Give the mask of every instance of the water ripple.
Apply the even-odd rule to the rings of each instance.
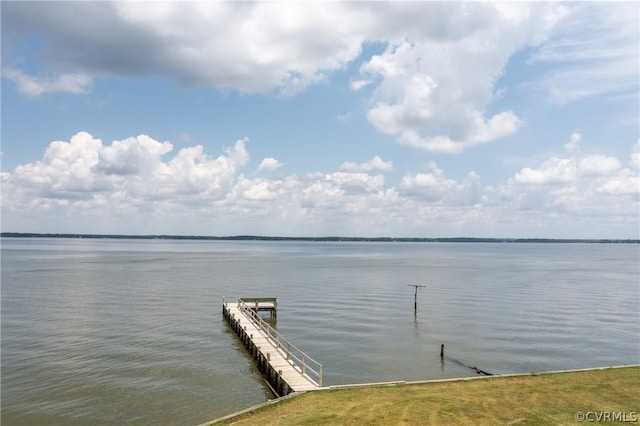
[[[415,380],[476,375],[454,360],[498,374],[640,362],[637,337],[640,333],[638,245],[543,244],[410,244],[266,242],[12,240],[7,238],[2,245],[2,424],[43,424],[198,424],[263,401],[270,396],[249,356],[221,319],[222,296],[278,296],[279,311],[275,326],[290,340],[324,365],[325,384],[394,380]],[[415,315],[413,283],[427,286],[417,292],[418,310]],[[439,360],[440,344],[446,344],[446,360]]]

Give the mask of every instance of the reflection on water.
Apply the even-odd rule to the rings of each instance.
[[[473,244],[254,242],[119,240],[2,239],[2,424],[197,424],[264,401],[270,396],[246,352],[222,320],[221,301],[239,296],[278,297],[278,317],[270,322],[288,339],[324,365],[324,382],[329,385],[372,381],[421,380],[477,375],[468,365],[495,374],[639,363],[638,337],[640,333],[638,245],[598,244]],[[417,311],[414,315],[414,290],[410,284],[426,285],[417,294]],[[440,358],[440,344],[446,344],[446,357]]]

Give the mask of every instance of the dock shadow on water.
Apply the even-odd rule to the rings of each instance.
[[[264,377],[257,364],[256,364],[250,351],[246,348],[241,339],[234,331],[231,325],[227,321],[223,321],[224,333],[229,335],[233,342],[233,347],[242,357],[246,361],[248,376],[259,385],[263,392],[265,400],[269,400],[280,397],[279,396]]]

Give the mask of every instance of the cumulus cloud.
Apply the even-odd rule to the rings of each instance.
[[[439,200],[446,196],[451,194],[457,190],[459,186],[457,182],[446,177],[443,171],[433,161],[428,165],[429,171],[405,176],[399,185],[399,189],[403,194],[414,197],[419,197],[433,201]]]
[[[580,142],[582,138],[582,135],[578,132],[574,132],[571,136],[569,142],[568,142],[564,145],[567,152],[574,154],[579,154],[580,150]]]
[[[350,89],[354,91],[358,91],[367,86],[373,83],[373,81],[371,80],[355,80],[350,83]]]
[[[226,192],[232,186],[237,170],[247,164],[249,157],[244,144],[249,140],[245,138],[236,142],[234,146],[225,150],[226,154],[214,159],[205,154],[202,146],[189,147],[181,149],[176,156],[165,165],[162,165],[162,170],[157,179],[173,193],[192,195],[198,198],[216,199],[224,197]]]
[[[542,212],[547,217],[554,215],[575,215],[576,221],[581,217],[596,217],[603,220],[609,216],[615,216],[617,221],[622,221],[637,226],[637,211],[640,206],[640,176],[637,168],[623,168],[620,160],[615,157],[598,154],[583,153],[580,144],[582,135],[574,133],[565,147],[565,153],[542,161],[537,167],[524,167],[496,190],[503,202],[517,210]],[[633,160],[633,150],[630,156]]]
[[[121,74],[164,73],[187,85],[201,84],[253,93],[262,93],[274,90],[290,95],[324,79],[327,72],[341,68],[359,55],[363,38],[354,22],[363,13],[343,4],[297,4],[210,2],[168,2],[152,5],[134,2],[82,3],[71,4],[57,3],[32,4],[18,2],[3,5],[3,32],[16,39],[31,29],[48,35],[48,44],[40,59],[55,68],[75,67],[94,74]],[[69,26],[69,15],[82,17]]]
[[[57,141],[51,143],[46,151],[42,160],[36,162],[18,166],[12,176],[12,181],[16,182],[26,194],[48,198],[74,199],[79,198],[91,198],[93,193],[107,190],[112,188],[112,181],[106,176],[93,174],[93,169],[98,163],[100,151],[102,147],[102,141],[94,138],[88,133],[82,132],[73,136],[69,142]]]
[[[87,93],[96,77],[115,75],[163,74],[185,85],[204,85],[250,93],[274,92],[290,96],[331,77],[332,73],[360,60],[358,74],[350,76],[350,89],[357,92],[369,86],[367,120],[379,131],[395,138],[401,144],[432,152],[456,154],[478,144],[487,143],[515,133],[524,123],[517,110],[495,107],[497,85],[511,56],[525,48],[533,46],[529,64],[553,64],[557,68],[531,84],[537,85],[562,102],[600,94],[636,93],[638,88],[637,9],[621,2],[612,6],[599,4],[415,2],[399,3],[306,3],[302,4],[211,2],[171,2],[152,4],[133,2],[90,2],[58,3],[7,2],[2,9],[4,78],[13,81],[21,93],[33,97],[53,92]],[[26,59],[12,52],[28,41],[34,32],[40,34],[44,47],[29,61],[52,71],[29,75],[17,67]],[[369,57],[362,57],[363,46],[376,42],[384,51]],[[69,16],[83,16],[69,26]]]
[[[581,133],[573,133],[569,142],[564,145],[566,153],[561,157],[555,156],[543,161],[537,168],[527,167],[523,168],[513,176],[512,182],[520,184],[546,185],[553,184],[565,184],[578,181],[580,177],[586,178],[607,177],[613,176],[620,172],[624,174],[630,171],[629,169],[621,170],[622,164],[616,157],[596,154],[582,154],[580,146],[582,137]],[[631,163],[632,165],[635,152],[631,152]]]
[[[471,146],[492,141],[513,133],[523,124],[517,112],[507,109],[488,112],[495,98],[496,85],[510,57],[523,48],[544,43],[560,21],[580,14],[571,14],[569,6],[545,3],[441,3],[435,2],[383,3],[306,3],[302,4],[211,2],[169,2],[158,4],[131,2],[32,3],[27,2],[7,2],[3,7],[3,59],[15,67],[5,69],[4,75],[15,82],[21,92],[34,96],[47,92],[61,91],[85,93],[96,76],[155,74],[167,75],[186,85],[204,85],[250,93],[276,92],[285,95],[293,95],[312,85],[330,78],[332,73],[360,60],[359,74],[351,77],[350,89],[357,92],[366,86],[371,87],[367,118],[376,129],[395,138],[399,143],[433,152],[459,153]],[[38,57],[29,59],[56,72],[53,77],[29,77],[14,66],[20,63],[11,52],[27,41],[33,32],[41,34],[45,45]],[[555,61],[563,47],[557,41],[547,43],[533,61]],[[385,51],[368,58],[361,56],[366,43],[378,43]],[[609,28],[624,17],[624,7],[613,19],[601,28]],[[582,30],[592,17],[587,13],[587,18],[576,18],[575,26]],[[624,34],[613,41],[628,40],[630,20],[626,20]],[[69,26],[69,14],[83,17]],[[593,63],[606,57],[596,55]],[[616,68],[607,61],[609,71]]]
[[[620,161],[615,157],[599,155],[587,155],[580,159],[578,165],[579,173],[586,176],[609,176],[621,167]]]
[[[606,180],[599,185],[596,189],[597,192],[610,195],[631,195],[637,197],[640,195],[640,178],[637,173],[634,173],[627,169],[609,179]]]
[[[379,172],[384,172],[393,171],[393,161],[386,161],[382,160],[379,156],[374,156],[372,159],[365,163],[360,164],[352,162],[344,162],[340,167],[340,171],[350,172],[355,173],[360,172],[364,172],[366,173],[374,171]]]
[[[281,167],[282,163],[277,160],[273,158],[264,158],[261,162],[258,167],[258,171],[272,171],[277,169]]]
[[[238,141],[217,158],[212,158],[204,153],[201,145],[182,149],[166,163],[162,157],[174,150],[170,142],[159,142],[145,135],[116,141],[105,147],[102,141],[85,132],[79,132],[68,141],[56,141],[51,143],[44,154],[42,160],[18,166],[10,177],[16,203],[36,202],[40,199],[59,200],[75,199],[96,200],[104,195],[127,202],[146,202],[159,199],[170,199],[174,202],[189,201],[194,198],[220,199],[232,185],[237,171],[248,162],[249,156],[245,148],[246,138]]]
[[[583,237],[634,237],[637,232],[637,212],[640,207],[640,181],[638,168],[622,166],[623,161],[611,156],[570,150],[526,167],[501,184],[487,186],[476,172],[471,171],[462,179],[451,178],[438,163],[431,162],[423,170],[401,176],[397,182],[389,182],[381,172],[392,168],[391,162],[375,157],[367,163],[345,163],[336,171],[321,171],[304,175],[246,177],[243,171],[250,159],[246,138],[237,141],[217,156],[210,155],[200,146],[185,147],[176,152],[170,141],[160,142],[146,135],[128,138],[107,144],[87,133],[81,131],[66,141],[51,142],[40,160],[15,167],[14,171],[1,173],[3,229],[33,231],[48,223],[47,232],[168,233],[168,227],[178,233],[206,233],[225,235],[253,230],[258,233],[316,235],[458,235],[462,232],[474,235],[554,236],[549,227],[561,226],[570,227]],[[630,153],[631,165],[638,148],[635,144]],[[596,234],[600,228],[617,234]]]
[[[247,180],[242,174],[238,181],[236,188],[244,199],[252,201],[271,201],[276,199],[277,193],[274,186],[278,185],[264,179],[256,180]]]
[[[539,168],[531,168],[527,167],[518,172],[514,177],[514,181],[517,183],[542,185],[568,183],[574,181],[577,173],[575,160],[571,158],[560,158],[554,157],[543,162]]]
[[[173,150],[173,145],[168,142],[160,143],[145,135],[141,135],[137,137],[113,142],[110,146],[106,146],[98,150],[98,160],[95,165],[96,170],[107,175],[132,175],[152,171],[151,169],[158,165],[161,156]],[[90,138],[90,135],[83,133],[84,137]],[[73,141],[77,135],[71,139],[71,144]]]
[[[522,123],[514,111],[506,110],[490,115],[485,114],[493,98],[494,86],[509,58],[521,48],[535,44],[543,40],[563,13],[561,8],[555,6],[526,4],[492,5],[481,3],[451,5],[470,21],[458,28],[445,27],[435,39],[428,29],[423,32],[417,31],[413,37],[391,42],[382,54],[374,56],[360,68],[361,74],[378,78],[380,82],[374,93],[374,103],[367,116],[372,125],[381,132],[395,136],[400,143],[434,152],[459,153],[470,146],[491,141],[515,132]],[[448,8],[435,8],[434,15],[446,22],[453,11]]]

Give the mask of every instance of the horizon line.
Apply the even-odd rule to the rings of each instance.
[[[358,237],[352,236],[276,236],[244,234],[223,236],[197,235],[153,234],[107,234],[85,233],[47,233],[25,232],[0,232],[0,238],[78,238],[101,239],[161,239],[184,240],[239,240],[278,241],[327,241],[336,242],[340,241],[367,242],[580,242],[603,243],[640,243],[640,239],[628,238],[558,238],[536,237],[463,237],[459,236],[453,237],[402,237],[384,236],[370,237],[362,236]]]

